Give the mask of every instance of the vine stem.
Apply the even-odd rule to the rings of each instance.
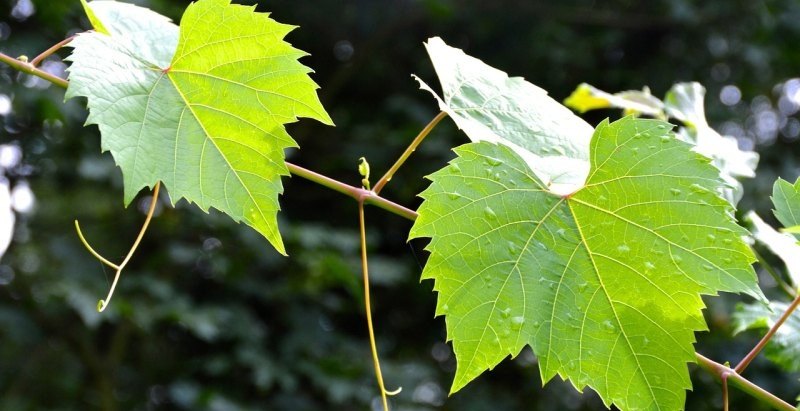
[[[361,204],[371,204],[402,217],[412,221],[416,220],[418,213],[403,206],[381,197],[373,191],[351,186],[299,166],[286,162],[288,168],[291,173],[348,196],[356,200]],[[743,377],[734,370],[696,353],[696,357],[699,366],[708,372],[721,378],[724,373],[728,373],[727,380],[747,394],[769,405],[777,410],[786,411],[798,411],[794,407]],[[0,53],[0,61],[20,71],[35,75],[63,88],[67,87],[68,81],[35,68],[31,64]]]
[[[103,257],[90,246],[81,232],[79,224],[77,220],[75,222],[75,227],[82,242],[92,255],[105,264],[116,269],[115,276],[106,299],[98,301],[98,311],[103,312],[108,306],[118,283],[121,273],[132,257],[139,245],[146,231],[153,216],[157,202],[161,182],[157,182],[154,187],[151,202],[144,222],[140,230],[138,235],[122,263],[116,265]]]
[[[374,186],[372,191],[376,194],[379,194],[382,189],[392,178],[397,171],[405,162],[427,136],[447,114],[443,110],[427,124],[420,132],[393,165],[380,179]]]
[[[35,67],[32,63],[17,59],[0,52],[0,61],[19,71],[39,77],[63,88],[67,88],[68,82],[66,80]]]
[[[363,280],[365,309],[372,356],[376,377],[381,394],[382,403],[384,411],[389,411],[387,395],[395,395],[401,392],[402,387],[392,391],[386,391],[380,365],[371,312],[371,305],[369,279],[367,251],[364,204],[359,200],[358,205],[360,233],[361,257]]]
[[[734,370],[726,366],[709,359],[698,353],[695,353],[698,365],[705,370],[721,379],[727,374],[726,381],[749,395],[770,406],[774,409],[782,411],[796,411],[795,407],[777,397],[773,394],[754,384],[740,375]]]
[[[726,372],[722,374],[721,379],[722,384],[723,406],[723,411],[729,411],[729,404],[728,385],[727,381],[728,379],[729,373]]]
[[[735,370],[737,373],[741,374],[746,368],[760,352],[774,335],[781,326],[791,315],[800,303],[800,295],[799,293],[781,316],[751,351],[736,365]]]
[[[417,216],[416,212],[382,197],[373,191],[348,185],[339,181],[291,163],[286,162],[287,167],[292,174],[308,180],[348,196],[360,202],[373,205],[400,216],[413,221]]]
[[[30,61],[30,64],[35,67],[39,65],[43,60],[53,54],[60,49],[72,41],[75,37],[75,34],[55,44],[37,56],[37,57]]]

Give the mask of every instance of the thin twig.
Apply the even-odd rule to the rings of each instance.
[[[35,67],[39,65],[43,60],[57,51],[72,41],[75,37],[75,34],[57,43],[37,56],[37,57],[30,61],[30,64]]]
[[[85,238],[81,230],[78,220],[74,220],[74,224],[78,235],[80,240],[86,249],[97,259],[101,262],[110,267],[116,270],[119,270],[119,266],[111,262],[105,258],[96,251],[91,246]]]
[[[6,64],[19,71],[39,77],[63,88],[67,88],[68,82],[64,79],[37,68],[28,62],[17,59],[0,52],[0,62],[6,63]]]
[[[360,233],[361,257],[363,279],[365,308],[372,356],[376,377],[380,391],[384,411],[389,411],[387,395],[394,395],[399,393],[402,389],[401,387],[394,391],[386,391],[381,370],[372,320],[369,279],[366,240],[365,217],[363,202],[359,201],[358,205]]]
[[[112,263],[103,257],[90,246],[84,237],[81,231],[77,219],[75,222],[76,229],[81,240],[84,245],[90,252],[94,256],[100,261],[116,270],[114,279],[105,300],[99,300],[97,308],[99,312],[104,311],[108,306],[112,297],[120,277],[121,273],[132,257],[139,245],[146,231],[153,216],[157,202],[161,182],[157,182],[154,187],[151,202],[144,222],[140,230],[138,235],[122,263],[118,265]]]
[[[792,302],[781,316],[758,343],[739,363],[735,368],[736,373],[741,374],[766,345],[784,322],[788,319],[800,303],[800,293]]]
[[[394,164],[378,182],[374,185],[373,190],[378,195],[382,189],[392,178],[397,171],[416,149],[425,138],[442,119],[448,115],[444,112],[440,112],[437,116],[432,119],[420,132],[410,144]]]

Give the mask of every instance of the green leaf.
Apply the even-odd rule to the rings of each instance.
[[[800,337],[800,314],[795,311],[779,328],[767,344],[764,350],[766,357],[789,372],[800,372],[800,345],[798,341]],[[771,302],[768,306],[759,303],[751,304],[738,304],[736,310],[733,315],[734,335],[747,330],[765,330],[771,328],[781,316],[788,309],[789,305],[781,302]]]
[[[586,83],[581,83],[568,98],[564,100],[564,105],[573,109],[581,113],[596,109],[615,107],[624,110],[625,115],[632,115],[645,114],[658,118],[665,119],[664,106],[663,102],[651,94],[649,88],[645,87],[640,91],[634,90],[624,91],[613,94],[608,93],[598,89]]]
[[[98,18],[94,11],[87,2],[86,0],[80,0],[83,8],[91,24],[95,30],[100,33],[107,34],[111,34],[105,27],[100,18]]]
[[[783,261],[794,286],[800,285],[800,245],[797,244],[797,240],[790,234],[781,233],[776,230],[764,222],[756,213],[751,211],[744,218],[751,222],[753,226],[752,234],[756,240],[763,244]]]
[[[84,8],[93,26],[98,33],[125,39],[125,41],[144,61],[157,62],[161,65],[166,66],[174,52],[178,39],[179,29],[170,19],[148,9],[131,4],[114,1],[106,1],[98,0],[88,3],[84,3]]]
[[[599,125],[590,142],[591,171],[585,185],[570,196],[553,194],[515,151],[503,145],[486,142],[472,143],[456,148],[457,158],[448,166],[430,176],[433,184],[420,195],[424,198],[410,238],[430,237],[429,256],[422,278],[434,280],[438,297],[437,314],[446,316],[448,339],[452,340],[458,364],[452,391],[457,391],[474,378],[530,344],[538,358],[543,382],[557,375],[570,379],[580,391],[587,385],[598,392],[606,405],[613,404],[625,410],[682,410],[686,391],[691,386],[686,364],[694,361],[694,331],[706,330],[701,295],[714,295],[721,291],[747,293],[764,301],[751,266],[754,257],[742,238],[747,232],[733,221],[733,207],[714,192],[723,183],[707,159],[691,151],[691,147],[673,137],[666,122],[629,118]]]
[[[777,218],[786,228],[786,232],[800,234],[800,230],[796,229],[800,224],[800,178],[797,179],[793,185],[787,181],[779,178],[773,186],[773,191],[772,200],[775,207],[774,213]]]
[[[180,31],[165,18],[153,12],[116,2],[91,2],[90,7],[111,34],[83,33],[73,40],[67,97],[87,96],[90,113],[87,123],[97,124],[101,131],[103,151],[110,151],[123,173],[126,205],[143,188],[162,180],[174,201],[184,198],[205,210],[213,207],[249,225],[265,236],[279,252],[286,254],[277,226],[278,196],[282,191],[281,176],[288,174],[284,159],[284,149],[297,146],[283,126],[305,116],[332,124],[316,96],[317,85],[307,76],[310,70],[297,61],[306,54],[282,40],[295,27],[278,23],[250,7],[229,4],[229,0],[201,0],[188,7],[182,19]]]
[[[432,93],[439,103],[440,109],[448,114],[472,141],[485,141],[505,144],[513,149],[526,160],[533,171],[552,190],[563,193],[571,192],[582,185],[588,172],[588,150],[592,129],[587,123],[547,95],[546,91],[518,77],[512,77],[446,44],[439,37],[433,37],[425,44],[443,88],[443,98],[439,97],[428,85],[418,78],[421,88]]]

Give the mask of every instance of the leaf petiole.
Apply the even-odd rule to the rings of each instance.
[[[76,37],[73,35],[55,44],[46,50],[30,61],[30,64],[35,67],[39,65],[43,60],[53,54],[60,49],[72,41]]]
[[[790,316],[800,304],[800,294],[798,294],[787,308],[787,309],[756,345],[739,363],[735,368],[736,372],[741,374],[757,355],[759,354],[781,326]]]
[[[381,178],[374,186],[373,190],[377,195],[390,180],[393,176],[427,136],[443,118],[447,116],[446,112],[441,112],[431,120],[419,133],[389,170]]]

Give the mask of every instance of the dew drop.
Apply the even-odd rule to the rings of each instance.
[[[724,258],[723,261],[727,264],[729,264],[733,262],[732,258],[728,257],[726,258]]]
[[[445,304],[445,305],[441,307],[441,311],[443,314],[447,314],[449,311],[449,305]]]
[[[651,145],[647,147],[651,150],[654,150],[658,147],[654,145]]]
[[[507,244],[508,251],[513,255],[519,254],[518,253],[518,248],[515,242],[509,241]]]
[[[709,265],[710,264],[706,264],[702,266],[704,267],[703,268],[707,271],[711,271],[713,270],[713,266]]]
[[[662,130],[668,128],[664,125],[658,125],[657,128]]]
[[[556,234],[562,238],[567,239],[568,237],[565,229],[563,228],[561,228],[557,230]]]
[[[716,241],[716,236],[712,234],[708,234],[707,236],[707,240],[712,243]]]
[[[456,192],[455,192],[448,193],[448,195],[451,200],[456,200],[462,197],[461,194],[460,194]]]
[[[636,156],[638,155],[639,149],[638,147],[633,147],[631,151],[632,151],[633,155]]]
[[[673,188],[669,190],[672,195],[675,196],[679,196],[681,194],[681,190],[674,188]]]
[[[700,185],[696,183],[693,183],[690,187],[690,188],[693,192],[700,193],[705,193],[705,188]]]
[[[523,325],[525,321],[525,318],[521,316],[516,316],[511,319],[511,328],[514,330],[519,330]]]
[[[501,345],[500,339],[497,337],[496,336],[493,340],[494,345],[499,345],[497,346]]]
[[[573,360],[568,363],[567,368],[571,371],[575,371],[576,369],[576,362]]]
[[[516,186],[517,184],[518,183],[514,180],[510,180],[506,181],[512,186]]]
[[[646,271],[651,271],[655,269],[655,265],[651,262],[648,261],[644,263]]]
[[[507,308],[500,311],[502,318],[506,319],[510,317],[511,312],[511,308]]]
[[[492,219],[496,219],[497,217],[494,211],[491,207],[487,206],[484,210],[484,212],[487,218]]]
[[[558,146],[554,146],[553,149],[554,152],[559,155],[564,155],[565,153],[565,151],[562,147]]]
[[[673,258],[674,262],[679,265],[683,262],[683,260],[681,256],[677,255],[676,254]]]
[[[653,250],[653,254],[658,255],[656,256],[661,256],[665,254],[666,253],[662,250],[661,250],[655,249],[657,250]]]
[[[501,174],[499,173],[494,173],[494,179],[497,181],[501,181]]]
[[[583,282],[578,285],[579,291],[583,291],[587,288],[588,284],[587,282]]]
[[[606,332],[612,333],[616,332],[616,328],[614,324],[609,320],[605,320],[602,324],[602,325]]]
[[[486,158],[486,163],[491,166],[494,167],[498,166],[503,164],[503,161],[495,158],[489,157]]]
[[[617,247],[617,251],[621,253],[625,253],[630,252],[631,249],[630,248],[628,245],[623,243]]]
[[[724,240],[723,238],[723,243],[726,243],[724,244],[729,245],[733,243],[733,240],[729,238],[725,238]]]
[[[534,321],[532,324],[533,327],[537,329],[540,327],[541,323],[538,321]]]
[[[608,201],[608,198],[602,195],[601,194],[598,198],[599,203],[600,202],[602,202],[604,203]]]
[[[662,142],[662,143],[666,143],[666,142],[670,141],[671,137],[668,135],[662,135],[660,138]]]
[[[537,244],[536,245],[541,249],[545,251],[548,251],[548,247],[542,242],[537,242]]]

